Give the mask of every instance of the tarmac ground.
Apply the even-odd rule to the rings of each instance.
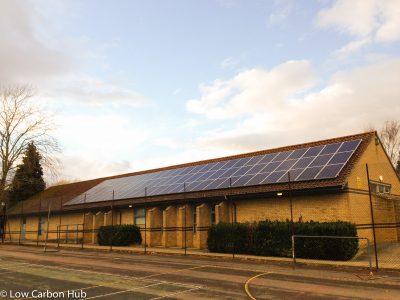
[[[293,265],[286,262],[273,262],[231,259],[226,257],[203,257],[151,254],[127,253],[72,249],[61,250],[49,249],[45,252],[42,247],[23,246],[4,244],[0,246],[0,298],[9,299],[165,299],[349,299],[400,299],[400,271],[380,271],[370,276],[368,268],[352,267]]]

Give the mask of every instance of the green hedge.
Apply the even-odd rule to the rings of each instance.
[[[207,242],[209,251],[215,252],[230,253],[234,250],[237,253],[270,256],[290,257],[292,245],[291,242],[292,228],[290,222],[272,221],[267,220],[256,223],[220,223],[212,226],[209,230],[208,238]],[[296,257],[305,258],[336,260],[349,260],[358,252],[358,239],[308,238],[299,238],[295,240]],[[326,236],[349,236],[356,237],[357,233],[355,225],[347,222],[297,222],[293,224],[295,235]]]
[[[98,231],[98,241],[99,245],[106,245],[123,246],[127,246],[133,244],[140,244],[142,241],[142,239],[139,227],[134,225],[110,225],[106,226],[101,226]]]

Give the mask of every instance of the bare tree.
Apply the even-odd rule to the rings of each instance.
[[[400,146],[400,122],[393,120],[391,121],[386,121],[385,124],[380,131],[379,134],[380,139],[393,165],[396,166],[399,160]]]
[[[57,140],[50,135],[54,128],[54,123],[49,115],[38,105],[34,101],[34,92],[32,87],[28,85],[11,85],[13,86],[0,87],[0,161],[1,168],[0,181],[0,196],[3,198],[11,175],[24,151],[29,143],[33,142],[39,150],[43,157],[43,163],[45,167],[49,168],[54,172],[53,166],[56,160],[52,155],[59,150]]]

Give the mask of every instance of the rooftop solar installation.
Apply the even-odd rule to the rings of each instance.
[[[183,167],[143,174],[105,180],[88,191],[85,195],[81,195],[71,200],[67,204],[77,204],[101,201],[136,198],[146,196],[153,196],[186,192],[194,192],[236,187],[253,186],[288,182],[290,172],[290,180],[294,182],[336,178],[361,143],[361,139],[353,140],[310,147],[306,147],[293,150],[258,155],[242,158],[229,159],[217,162],[203,163],[198,165]]]

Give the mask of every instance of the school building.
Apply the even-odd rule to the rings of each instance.
[[[100,226],[114,224],[135,224],[146,230],[146,242],[148,246],[206,248],[207,230],[213,224],[221,222],[250,222],[264,220],[290,220],[293,215],[293,221],[348,221],[356,224],[359,237],[367,237],[373,242],[372,227],[372,212],[376,229],[376,239],[380,242],[398,242],[400,238],[400,181],[376,133],[369,132],[359,134],[244,154],[178,165],[162,168],[79,182],[51,187],[7,210],[6,240],[18,241],[43,241],[46,237],[50,241],[71,241],[97,244],[97,230]]]

